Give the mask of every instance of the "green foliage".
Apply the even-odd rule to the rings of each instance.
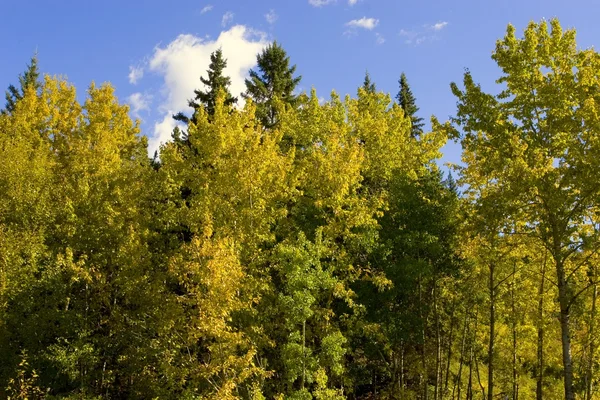
[[[38,67],[37,53],[31,59],[24,74],[19,76],[20,89],[11,84],[5,94],[6,103],[5,108],[2,113],[10,113],[14,112],[17,102],[22,99],[26,91],[29,87],[33,87],[37,91],[41,88],[41,84],[39,80],[40,75]]]
[[[230,77],[224,75],[224,71],[227,66],[227,61],[223,56],[222,49],[220,48],[211,54],[209,68],[207,71],[208,78],[200,77],[202,83],[206,88],[206,92],[199,89],[194,90],[195,96],[194,100],[189,100],[188,104],[194,111],[194,116],[192,116],[192,120],[195,121],[195,116],[201,106],[203,106],[209,115],[213,115],[215,111],[215,107],[218,95],[220,90],[225,91],[225,106],[231,106],[237,102],[237,98],[232,96],[228,89],[231,83]],[[173,117],[175,120],[189,123],[190,119],[182,113],[179,113]]]
[[[372,82],[369,74],[366,70],[364,81],[362,87],[362,89],[369,93],[373,94],[376,93],[376,86],[374,82]]]
[[[299,80],[284,50],[275,42],[258,55],[258,71],[250,72],[244,108],[234,108],[221,50],[212,54],[205,91],[195,90],[194,113],[152,159],[148,158],[145,139],[110,85],[90,86],[85,102],[79,104],[74,87],[63,80],[47,77],[39,85],[35,58],[0,119],[0,239],[0,397],[13,399],[299,399],[306,400],[514,398],[597,398],[598,225],[600,129],[597,112],[600,58],[593,50],[577,50],[574,31],[563,31],[555,21],[530,24],[520,39],[511,25],[492,56],[502,70],[500,94],[486,94],[467,71],[461,88],[451,85],[459,103],[456,116],[445,125],[432,118],[433,132],[424,132],[414,97],[403,73],[397,100],[377,91],[368,74],[356,97],[340,98],[335,92],[323,103],[315,91],[294,95]],[[464,164],[457,182],[450,173],[445,180],[436,163],[448,138],[461,139]]]
[[[418,117],[416,113],[420,110],[416,104],[416,100],[411,90],[407,80],[406,76],[403,72],[398,82],[400,87],[400,88],[396,98],[405,115],[410,116],[411,122],[411,133],[413,137],[417,137],[423,133],[423,118]]]
[[[290,60],[285,51],[277,42],[273,42],[264,49],[257,57],[258,71],[252,70],[249,71],[250,78],[245,80],[246,86],[246,91],[242,96],[246,99],[252,99],[255,103],[257,107],[256,116],[265,128],[273,128],[278,124],[280,112],[276,104],[278,100],[292,107],[296,106],[298,98],[294,93],[294,91],[301,80],[301,76],[294,76],[296,65],[290,66]]]

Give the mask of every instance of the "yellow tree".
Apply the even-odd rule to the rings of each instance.
[[[0,166],[0,346],[1,357],[4,361],[0,370],[0,395],[8,395],[3,392],[9,379],[15,379],[16,366],[29,360],[20,359],[23,349],[22,344],[34,340],[33,334],[43,332],[43,327],[37,327],[22,320],[22,312],[30,307],[35,300],[30,289],[39,279],[40,265],[48,256],[45,240],[46,231],[50,228],[54,212],[52,204],[52,170],[54,162],[49,146],[40,129],[44,127],[48,115],[46,102],[39,96],[34,87],[29,87],[24,90],[24,96],[16,102],[11,114],[1,114],[0,119],[0,155],[4,161]]]
[[[161,152],[161,166],[158,172],[161,184],[167,187],[164,210],[160,218],[181,245],[173,250],[169,262],[174,296],[181,309],[173,319],[173,332],[166,332],[182,351],[170,366],[182,392],[218,399],[237,397],[250,392],[253,385],[267,377],[257,349],[264,337],[256,323],[255,308],[268,284],[268,271],[264,267],[268,249],[275,241],[273,227],[286,213],[284,207],[289,196],[290,155],[283,154],[280,149],[281,133],[277,130],[264,131],[255,121],[255,107],[250,100],[241,111],[224,105],[224,92],[217,97],[214,114],[210,117],[202,107],[197,110],[195,119],[188,127],[188,146],[166,145]]]
[[[600,57],[594,50],[577,50],[574,30],[563,32],[558,21],[553,19],[550,31],[546,22],[529,24],[522,39],[516,37],[515,28],[509,25],[505,37],[498,41],[493,57],[503,72],[497,82],[503,85],[499,95],[485,94],[468,71],[464,77],[464,91],[453,84],[452,89],[458,100],[458,112],[454,122],[456,127],[462,129],[463,160],[467,166],[462,171],[466,185],[483,197],[502,190],[507,201],[517,205],[508,216],[520,232],[535,236],[551,254],[557,279],[559,299],[565,398],[569,400],[574,399],[571,308],[577,288],[574,275],[581,265],[571,262],[580,251],[596,251],[595,241],[588,240],[587,221],[597,202],[600,188],[595,178],[600,170],[598,162],[600,152],[599,119],[596,109],[600,94],[596,89],[600,81]]]

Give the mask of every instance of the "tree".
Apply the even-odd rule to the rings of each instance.
[[[164,224],[158,224],[165,241],[174,245],[166,259],[170,266],[171,296],[176,299],[177,311],[170,316],[174,329],[165,332],[165,340],[176,357],[166,361],[170,371],[171,381],[178,393],[198,393],[204,398],[225,399],[238,398],[233,394],[265,379],[265,366],[257,352],[264,336],[254,309],[268,286],[264,281],[266,249],[272,247],[275,238],[270,229],[286,214],[282,208],[287,202],[290,162],[279,150],[281,135],[277,132],[264,132],[255,121],[255,105],[249,101],[241,111],[225,105],[225,93],[221,90],[215,104],[215,113],[210,117],[204,108],[200,108],[188,133],[189,146],[180,146],[175,143],[165,145],[161,153],[160,186],[166,197],[158,203],[162,210],[160,217],[172,231],[164,231]]]
[[[411,90],[407,80],[406,75],[402,73],[399,81],[400,89],[396,97],[400,106],[404,111],[406,116],[410,116],[411,122],[412,124],[411,133],[413,137],[417,137],[423,133],[423,118],[418,117],[416,114],[419,110],[416,104],[416,100]]]
[[[257,56],[258,71],[250,70],[250,78],[245,80],[246,86],[246,92],[241,95],[245,98],[251,98],[257,105],[257,117],[266,128],[272,128],[277,125],[279,118],[279,111],[276,104],[277,99],[287,105],[294,107],[297,103],[298,98],[293,92],[301,80],[301,76],[294,76],[296,69],[296,65],[290,66],[290,58],[285,51],[277,42],[273,42]]]
[[[505,37],[498,41],[492,57],[504,72],[497,82],[504,85],[499,95],[486,94],[474,81],[469,71],[464,74],[464,91],[452,83],[452,91],[458,99],[458,110],[453,127],[445,126],[458,136],[458,126],[462,129],[463,160],[467,163],[462,172],[464,182],[475,196],[485,198],[500,196],[513,205],[506,210],[506,223],[513,227],[513,233],[532,237],[547,249],[556,271],[561,333],[564,395],[567,400],[573,400],[575,396],[572,350],[572,308],[579,296],[593,285],[583,285],[579,276],[586,267],[586,260],[598,251],[597,235],[591,227],[596,217],[600,186],[595,178],[600,172],[598,157],[600,153],[600,118],[594,108],[600,98],[597,87],[600,83],[600,58],[594,50],[577,50],[574,30],[563,31],[558,21],[553,19],[549,33],[547,22],[529,24],[522,39],[516,37],[514,27],[509,25]]]
[[[5,94],[6,102],[5,108],[1,113],[11,113],[15,111],[16,102],[22,99],[25,94],[26,89],[31,86],[37,91],[42,87],[41,83],[39,81],[39,74],[37,54],[34,54],[24,74],[19,76],[20,89],[11,84]]]
[[[227,66],[227,61],[223,56],[222,49],[220,48],[210,55],[211,62],[207,71],[208,78],[200,77],[200,81],[206,86],[206,92],[199,89],[194,90],[195,98],[188,102],[189,107],[195,109],[191,120],[195,120],[197,111],[199,107],[204,106],[209,115],[213,115],[215,111],[215,105],[219,90],[225,90],[225,105],[228,106],[235,104],[238,98],[232,96],[229,91],[229,87],[231,83],[230,77],[224,75],[224,71]],[[174,119],[185,123],[189,123],[190,119],[181,112],[174,116]]]
[[[370,74],[366,70],[364,81],[362,87],[364,90],[370,93],[375,93],[376,91],[376,87],[375,83],[371,81]]]

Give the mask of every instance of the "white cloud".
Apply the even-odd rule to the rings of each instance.
[[[142,78],[144,74],[144,70],[143,67],[139,67],[131,66],[129,67],[130,71],[128,77],[130,83],[135,85]]]
[[[418,45],[422,44],[426,42],[432,42],[439,39],[437,33],[444,29],[449,23],[445,21],[444,21],[433,24],[427,24],[423,25],[420,29],[413,30],[409,30],[401,29],[399,35],[405,38],[405,43],[408,44]]]
[[[174,112],[168,111],[161,121],[155,122],[154,127],[154,136],[149,138],[148,145],[148,154],[153,156],[155,152],[160,150],[160,146],[165,143],[171,140],[173,131],[176,126],[177,126],[177,122],[173,118]]]
[[[221,24],[224,28],[225,27],[230,24],[233,21],[234,15],[235,14],[229,11],[223,15]]]
[[[345,25],[350,27],[353,28],[361,28],[365,29],[370,30],[374,29],[379,23],[379,20],[374,18],[370,18],[362,17],[364,18],[349,21]]]
[[[320,7],[331,4],[336,2],[336,0],[309,0],[309,4],[315,7]]]
[[[203,14],[204,14],[212,10],[213,9],[213,5],[209,4],[207,5],[201,9],[200,13]]]
[[[230,91],[235,97],[245,90],[245,79],[249,71],[256,63],[256,55],[268,44],[264,33],[252,30],[242,25],[236,25],[225,31],[221,32],[216,40],[211,41],[207,39],[188,34],[179,35],[175,40],[163,47],[156,47],[149,63],[150,70],[161,75],[164,81],[162,93],[164,97],[159,109],[163,116],[161,121],[156,122],[154,126],[154,134],[149,141],[149,153],[153,154],[160,144],[170,140],[172,131],[176,124],[171,115],[181,111],[189,113],[188,100],[193,94],[194,89],[198,89],[200,84],[199,77],[206,73],[210,60],[210,54],[221,47],[228,62],[225,72],[231,79]],[[244,102],[238,97],[238,105]]]
[[[348,5],[352,6],[358,3],[358,0],[348,0]]]
[[[381,45],[385,43],[385,38],[380,33],[376,33],[376,43],[379,45]]]
[[[150,104],[152,99],[151,95],[144,94],[137,92],[130,95],[127,99],[127,103],[130,105],[131,111],[135,118],[140,118],[140,111],[149,111]]]
[[[278,18],[278,16],[272,8],[266,15],[265,13],[265,18],[269,24],[271,24],[275,23]]]
[[[430,29],[434,31],[439,31],[445,28],[448,24],[448,22],[444,21],[443,22],[439,22],[435,24],[427,26]]]
[[[417,39],[418,34],[417,32],[410,30],[401,29],[399,33],[399,35],[406,38],[405,41],[406,44],[412,44],[415,39],[416,37]]]

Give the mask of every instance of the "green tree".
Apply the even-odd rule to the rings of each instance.
[[[516,37],[514,27],[510,24],[504,38],[498,41],[493,57],[503,73],[497,82],[504,85],[499,95],[486,94],[467,71],[464,76],[464,91],[452,83],[452,90],[458,99],[458,112],[454,122],[462,131],[463,159],[466,165],[462,172],[464,181],[476,197],[490,198],[499,196],[514,205],[507,210],[505,218],[516,233],[536,238],[548,251],[555,267],[561,332],[564,395],[567,400],[575,399],[574,369],[572,353],[573,327],[573,305],[589,285],[582,285],[579,276],[586,265],[584,261],[598,250],[597,234],[589,227],[595,219],[600,189],[595,178],[599,173],[600,137],[596,128],[600,123],[595,104],[600,100],[596,87],[600,82],[600,58],[594,50],[577,50],[574,30],[563,31],[557,20],[552,20],[550,33],[547,21],[529,24],[522,39]]]
[[[365,72],[365,77],[363,83],[362,88],[369,93],[375,93],[376,91],[376,87],[375,83],[371,81],[370,75],[368,71]]]
[[[263,126],[267,128],[273,128],[279,121],[279,116],[280,112],[276,103],[276,99],[283,102],[283,104],[295,107],[299,98],[293,93],[301,79],[301,76],[294,76],[296,69],[296,65],[290,66],[290,59],[286,52],[277,42],[273,42],[257,55],[257,60],[258,70],[250,70],[250,78],[245,80],[246,86],[246,92],[241,95],[245,98],[250,98],[256,103],[257,109],[256,113]]]
[[[416,100],[411,90],[407,80],[406,75],[402,72],[399,82],[400,88],[396,98],[398,103],[405,113],[411,120],[411,133],[413,137],[417,137],[423,133],[423,118],[418,117],[416,114],[419,110],[416,104]]]
[[[200,82],[207,87],[205,91],[198,89],[194,90],[195,98],[188,102],[189,107],[195,109],[192,118],[194,122],[198,108],[204,106],[209,115],[213,115],[215,110],[216,99],[220,90],[225,90],[225,105],[229,106],[237,102],[237,98],[232,96],[229,91],[229,87],[231,83],[230,77],[224,75],[224,71],[227,66],[227,60],[223,57],[223,53],[221,47],[210,55],[211,62],[207,71],[208,78],[200,77]],[[174,120],[189,123],[190,119],[181,112],[174,116]]]
[[[1,113],[11,113],[15,110],[16,102],[22,99],[25,94],[26,89],[31,86],[37,91],[41,88],[41,83],[39,80],[40,73],[38,67],[38,60],[36,53],[31,59],[24,74],[19,76],[20,89],[11,84],[6,92],[5,99],[6,97],[6,103],[5,108]]]

